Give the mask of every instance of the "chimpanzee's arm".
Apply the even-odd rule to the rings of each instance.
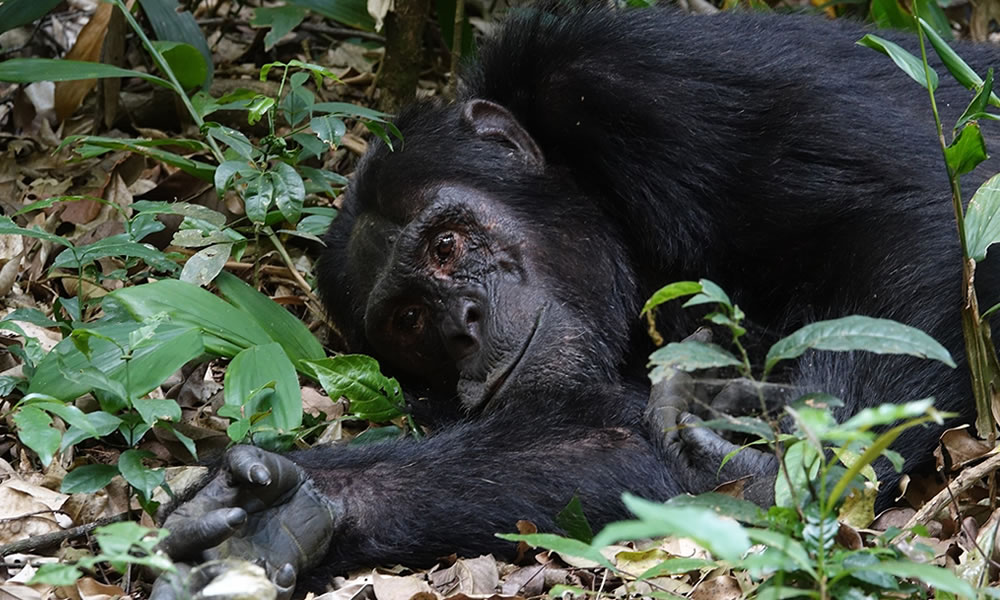
[[[495,538],[495,533],[515,531],[517,520],[530,520],[544,531],[558,531],[554,518],[576,493],[594,527],[627,516],[620,498],[624,490],[659,500],[682,492],[640,428],[586,426],[553,417],[547,424],[510,413],[452,426],[424,440],[403,440],[368,445],[321,447],[280,456],[241,446],[230,451],[217,475],[166,521],[167,526],[178,532],[165,547],[172,556],[194,560],[231,556],[251,560],[265,558],[269,571],[285,569],[284,581],[290,580],[286,563],[296,570],[314,565],[317,571],[330,575],[363,565],[392,564],[425,565],[450,554],[512,556],[514,544]],[[238,520],[227,507],[244,507],[250,518]],[[309,556],[296,555],[295,546],[302,546]],[[329,525],[333,535],[317,535]]]

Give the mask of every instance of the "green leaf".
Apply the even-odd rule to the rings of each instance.
[[[914,31],[915,27],[912,17],[907,13],[902,10],[897,0],[871,0],[869,8],[869,15],[872,21],[880,28]]]
[[[967,250],[970,257],[978,262],[983,261],[986,257],[988,248],[994,243],[1000,240],[1000,173],[986,181],[975,193],[967,208],[964,219],[965,225]]]
[[[564,530],[570,536],[587,544],[591,543],[594,536],[592,529],[583,511],[582,505],[578,495],[574,494],[567,506],[556,515],[555,520],[556,524]]]
[[[3,0],[0,4],[0,33],[28,24],[45,15],[59,4],[61,0]]]
[[[564,555],[577,557],[586,559],[609,568],[613,568],[609,560],[603,556],[596,547],[586,544],[576,539],[563,537],[555,534],[543,533],[536,533],[532,534],[496,534],[497,537],[508,541],[523,542],[533,547],[541,547]]]
[[[928,22],[922,18],[918,20],[924,33],[947,69],[958,82],[968,89],[978,88],[983,85],[983,80],[947,43]],[[991,93],[990,104],[1000,107],[1000,98]]]
[[[120,456],[118,466],[121,474],[127,482],[147,498],[151,498],[156,487],[163,483],[165,475],[163,469],[151,469],[142,463],[142,458],[151,458],[155,456],[152,452],[144,450],[130,450],[124,451]]]
[[[874,427],[891,424],[901,420],[916,418],[927,414],[935,400],[931,398],[899,404],[887,403],[874,407],[866,408],[857,413],[845,422],[836,427],[837,430],[850,431],[866,431]]]
[[[233,245],[232,243],[220,243],[203,248],[189,258],[182,269],[179,279],[198,286],[206,286],[221,273],[230,256]]]
[[[61,491],[68,494],[79,493],[93,493],[102,489],[110,483],[113,478],[119,474],[118,468],[114,465],[94,464],[79,466],[67,474],[63,479],[61,486]]]
[[[280,432],[289,433],[302,423],[302,412],[301,393],[295,368],[279,344],[273,342],[248,348],[238,353],[229,366],[224,377],[224,388],[225,404],[232,406],[241,407],[255,390],[271,382],[275,382],[274,393],[267,396],[269,406],[248,406],[244,412],[245,417],[270,411],[271,414],[263,418],[260,423],[272,426]]]
[[[37,227],[23,228],[16,225],[10,217],[0,216],[0,234],[22,235],[51,242],[61,246],[72,248],[73,244],[67,239],[60,236],[43,231]]]
[[[84,158],[99,155],[95,149],[105,152],[109,150],[123,150],[146,156],[180,169],[185,172],[204,181],[212,181],[216,169],[214,165],[185,157],[170,151],[163,150],[158,147],[171,144],[173,140],[151,140],[107,138],[96,136],[70,136],[65,139],[63,145],[79,141],[84,145],[76,150]]]
[[[276,7],[259,7],[255,9],[250,24],[254,27],[270,27],[270,31],[264,37],[265,51],[269,51],[284,36],[289,33],[302,22],[307,13],[303,8],[287,5]]]
[[[272,343],[273,339],[250,318],[246,313],[200,287],[176,280],[163,280],[155,282],[121,289],[109,295],[137,320],[142,321],[164,312],[173,323],[195,327],[220,340],[206,339],[205,346],[208,351],[224,356],[235,356],[236,351],[256,345]]]
[[[310,10],[325,17],[355,28],[368,31],[374,31],[375,24],[374,20],[368,12],[366,0],[340,0],[333,2],[326,0],[290,0],[288,4]]]
[[[160,420],[175,422],[181,422],[181,409],[176,400],[166,398],[162,399],[154,398],[137,398],[132,401],[133,406],[140,415],[145,423],[149,424],[153,424]]]
[[[927,88],[927,78],[922,60],[918,58],[893,42],[871,34],[866,34],[857,44],[876,50],[890,57],[897,66],[923,87]],[[938,74],[929,66],[927,72],[929,76],[932,90],[936,90],[938,86]]]
[[[270,172],[265,172],[249,183],[244,199],[246,215],[253,223],[264,223],[266,219],[268,211],[274,199],[275,186],[273,181],[274,173]]]
[[[922,564],[913,562],[893,561],[886,561],[868,567],[869,571],[886,573],[895,576],[916,579],[926,584],[936,591],[943,591],[967,598],[975,598],[976,594],[974,589],[966,582],[959,578],[949,570],[928,564]]]
[[[284,218],[288,221],[293,223],[297,221],[301,213],[306,195],[304,183],[301,177],[294,167],[284,162],[276,162],[274,169],[274,198],[278,208]]]
[[[751,502],[723,494],[710,492],[695,496],[687,495],[674,496],[664,504],[669,507],[694,507],[711,510],[720,515],[726,516],[751,525],[762,525],[767,523],[767,517],[763,510],[757,505]]]
[[[343,120],[337,117],[330,115],[314,117],[310,120],[310,127],[318,139],[330,147],[336,146],[340,142],[341,138],[346,132],[346,126]]]
[[[161,53],[183,89],[189,90],[202,85],[207,82],[208,70],[204,56],[193,45],[181,42],[169,41],[152,41],[154,48]]]
[[[626,507],[638,517],[638,521],[623,521],[609,524],[593,540],[593,547],[602,547],[618,541],[673,535],[692,539],[715,556],[726,560],[735,561],[750,548],[750,541],[744,528],[736,521],[722,517],[710,509],[693,506],[671,506],[647,500],[625,493],[622,497]]]
[[[259,172],[245,160],[235,160],[224,162],[215,169],[213,176],[214,184],[218,193],[221,195],[224,191],[230,187],[235,176],[239,175],[242,179],[249,180],[255,179],[259,176]]]
[[[240,131],[213,122],[205,124],[208,135],[221,142],[230,148],[246,161],[250,160],[258,153],[247,137]]]
[[[965,174],[974,170],[976,166],[988,158],[985,142],[977,123],[969,122],[961,130],[951,144],[946,147],[945,152],[946,161],[950,170],[957,175]]]
[[[157,327],[155,342],[135,350],[126,370],[121,351],[115,344],[97,339],[91,340],[92,355],[89,359],[76,348],[70,339],[63,339],[39,364],[38,369],[29,386],[29,392],[48,395],[63,401],[70,401],[95,388],[93,380],[80,381],[79,373],[87,369],[94,369],[120,386],[130,385],[129,393],[136,397],[148,393],[186,363],[199,356],[204,350],[201,333],[194,328],[163,323]],[[137,328],[139,324],[125,323],[91,327],[123,345],[127,343],[129,333]]]
[[[176,0],[140,0],[140,5],[155,33],[158,40],[180,42],[193,46],[198,51],[202,58],[201,67],[205,69],[205,75],[202,81],[195,84],[207,87],[211,82],[213,71],[213,58],[205,37],[190,11],[184,10]],[[174,67],[173,63],[168,61],[172,70]]]
[[[815,578],[817,574],[813,566],[813,562],[805,548],[797,541],[785,534],[775,531],[752,528],[745,532],[754,543],[767,546],[769,550],[778,552],[790,559],[797,567]]]
[[[83,572],[74,565],[59,563],[47,563],[39,566],[37,570],[28,582],[29,585],[38,584],[45,584],[55,586],[73,586],[78,579],[83,576]]]
[[[24,406],[14,416],[14,422],[17,426],[18,437],[25,445],[36,453],[44,466],[49,466],[60,444],[61,436],[59,431],[51,427],[52,421],[48,414],[37,408],[30,406]]]
[[[743,363],[729,352],[717,345],[709,343],[696,341],[685,341],[671,343],[651,353],[648,366],[654,368],[649,377],[654,384],[669,377],[674,369],[685,371],[691,371],[716,367],[739,366]]]
[[[951,367],[956,366],[947,350],[927,334],[915,328],[890,320],[855,315],[831,320],[821,321],[805,326],[774,344],[768,352],[765,367],[765,375],[780,361],[797,357],[810,349],[837,351],[847,351],[862,350],[879,354],[903,354],[938,360]]]
[[[637,579],[641,581],[647,579],[658,577],[688,573],[695,570],[712,569],[718,568],[720,564],[714,561],[692,558],[672,558],[664,561],[640,574]]]
[[[275,341],[279,343],[298,369],[301,360],[321,359],[326,355],[321,343],[302,321],[294,316],[287,310],[234,275],[227,272],[221,272],[214,282],[220,293],[227,301],[247,315],[265,332]]]
[[[16,83],[29,83],[41,81],[72,81],[90,79],[118,77],[137,77],[171,89],[170,83],[163,79],[143,72],[121,68],[101,63],[61,59],[33,58],[16,58],[0,62],[0,81]]]
[[[61,252],[52,263],[51,269],[62,268],[74,270],[105,257],[124,257],[140,259],[158,271],[171,273],[178,269],[178,265],[167,257],[164,253],[150,246],[125,239],[123,233],[122,236],[114,236],[102,239],[87,245],[78,247],[75,252]]]
[[[680,297],[692,295],[702,291],[702,287],[700,283],[692,281],[678,281],[663,287],[654,293],[645,304],[641,310],[640,315],[644,314],[663,303]]]
[[[350,412],[360,418],[377,422],[384,422],[401,415],[404,404],[401,390],[397,381],[393,378],[388,378],[381,374],[377,361],[369,356],[361,355],[341,355],[331,358],[304,362],[313,372],[323,388],[332,399],[343,396],[350,400]]]
[[[806,440],[801,440],[787,446],[784,459],[788,474],[787,478],[780,473],[775,481],[775,506],[792,508],[802,504],[810,497],[811,483],[817,477],[823,460],[818,450]]]

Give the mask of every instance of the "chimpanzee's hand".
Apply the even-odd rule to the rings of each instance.
[[[315,489],[311,481],[299,467],[285,457],[250,446],[237,446],[229,451],[209,483],[167,517],[163,526],[171,531],[160,547],[172,558],[183,563],[199,563],[224,558],[242,559],[261,565],[276,589],[276,599],[290,598],[298,573],[322,560],[332,538],[337,514],[331,501]],[[216,566],[234,563],[212,563],[201,569],[182,568],[180,575],[159,578],[154,587],[150,600],[178,600],[200,591],[227,568]],[[234,598],[239,596],[211,595],[212,598]]]
[[[737,392],[742,386],[725,386],[712,400],[708,396],[707,386],[701,386],[688,372],[674,371],[672,376],[655,384],[652,389],[646,413],[646,418],[654,438],[662,441],[662,447],[674,477],[686,491],[696,494],[712,490],[721,483],[742,479],[744,483],[744,498],[766,508],[774,503],[774,481],[778,471],[778,462],[773,454],[750,448],[743,448],[720,469],[723,459],[738,447],[707,427],[699,426],[701,419],[692,413],[696,410],[714,412],[719,405],[730,410],[736,404],[743,406],[749,404]],[[755,393],[751,397],[760,405]]]

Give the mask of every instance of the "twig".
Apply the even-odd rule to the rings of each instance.
[[[58,545],[65,541],[86,535],[98,527],[112,523],[126,520],[127,514],[122,513],[111,517],[104,517],[93,522],[68,529],[30,537],[26,539],[13,542],[0,546],[0,557],[16,553],[24,553],[36,551]]]
[[[919,524],[927,524],[935,515],[952,501],[952,497],[962,493],[984,477],[1000,468],[1000,453],[997,453],[978,465],[965,469],[949,484],[916,512],[902,528],[903,532],[896,536],[894,541],[906,533],[913,527]]]

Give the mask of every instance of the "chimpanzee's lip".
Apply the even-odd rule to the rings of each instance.
[[[528,353],[530,347],[538,330],[547,306],[543,305],[537,313],[531,328],[522,345],[506,364],[494,370],[489,374],[484,382],[476,386],[481,393],[477,394],[478,398],[466,396],[463,401],[467,409],[473,410],[481,407],[484,411],[489,409],[491,404],[495,398],[499,398],[507,382],[511,380],[521,364],[522,360]]]

